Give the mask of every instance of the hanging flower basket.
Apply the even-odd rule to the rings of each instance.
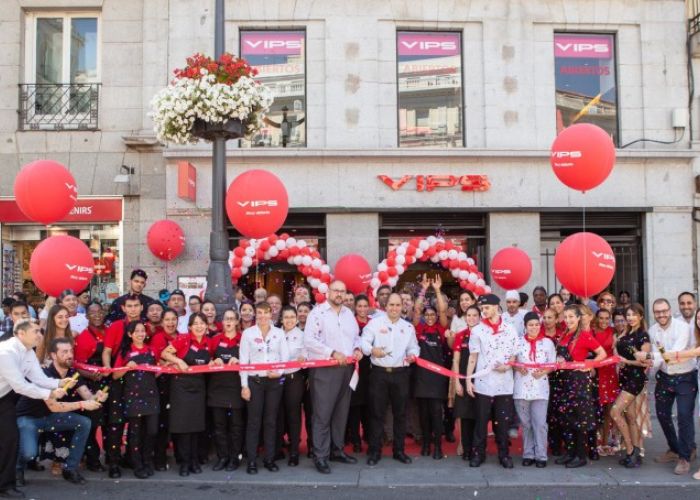
[[[155,133],[160,142],[179,144],[196,143],[200,138],[212,141],[218,137],[233,139],[252,135],[263,126],[263,118],[273,101],[271,92],[252,78],[258,73],[244,60],[225,53],[217,61],[198,53],[187,59],[187,68],[174,70],[175,78],[168,86],[157,93],[151,102]]]

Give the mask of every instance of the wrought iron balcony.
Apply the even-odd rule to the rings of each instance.
[[[76,83],[68,84],[19,84],[20,89],[19,98],[19,130],[93,130],[98,129],[99,89],[101,84],[97,83],[82,84]]]

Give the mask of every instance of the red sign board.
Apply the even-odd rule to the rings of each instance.
[[[396,178],[386,175],[378,175],[379,179],[394,191],[400,190],[410,184],[417,192],[431,192],[438,188],[452,188],[457,187],[464,191],[487,191],[491,185],[486,175],[448,175],[406,175]]]
[[[83,199],[78,199],[75,206],[66,217],[58,222],[114,222],[122,220],[122,199],[88,198]],[[35,223],[24,215],[14,199],[5,199],[0,201],[0,223]]]
[[[196,200],[196,167],[189,162],[181,161],[178,164],[178,197],[185,200],[195,202]]]

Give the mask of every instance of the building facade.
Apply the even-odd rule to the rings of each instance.
[[[558,286],[553,270],[553,250],[565,236],[586,229],[606,237],[615,251],[618,269],[611,289],[628,291],[640,301],[697,289],[696,160],[692,122],[698,123],[697,99],[689,86],[689,71],[696,63],[687,47],[688,13],[682,0],[608,1],[535,0],[286,2],[226,1],[226,49],[246,57],[277,96],[265,128],[248,141],[228,141],[227,180],[249,168],[265,168],[280,177],[289,192],[290,214],[283,230],[316,246],[331,266],[345,253],[362,253],[374,267],[392,247],[413,236],[442,235],[464,245],[486,275],[491,256],[505,246],[518,245],[533,259],[533,275],[525,289],[544,283],[550,291]],[[110,279],[121,285],[129,269],[138,266],[150,271],[149,290],[195,285],[206,275],[211,211],[211,146],[163,147],[155,142],[148,113],[150,98],[194,52],[213,52],[214,0],[63,0],[56,2],[17,0],[2,13],[3,76],[0,85],[0,163],[4,179],[12,179],[23,163],[48,156],[71,167],[83,197],[121,200],[123,211],[120,220],[86,220],[42,229],[0,216],[3,245],[8,261],[50,231],[73,231],[90,240],[97,259],[110,251],[117,254]],[[582,195],[558,183],[549,166],[549,148],[559,129],[580,122],[592,122],[607,130],[618,148],[614,173],[599,187]],[[163,217],[178,221],[188,241],[183,256],[165,266],[152,256],[144,243],[149,224]],[[277,264],[252,270],[244,282],[284,293],[301,278],[291,266]],[[60,125],[42,120],[58,107],[62,116],[85,116],[80,123]],[[413,265],[405,275],[407,281],[430,268]],[[0,184],[0,195],[11,196],[11,182]],[[195,194],[181,188],[188,180],[196,185]],[[230,228],[231,249],[239,235]],[[60,93],[46,95],[43,84]]]

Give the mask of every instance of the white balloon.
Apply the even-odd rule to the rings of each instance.
[[[461,261],[467,261],[468,257],[467,256],[464,252],[459,252],[458,255],[458,260]]]
[[[295,258],[294,256],[290,256],[287,258],[287,262],[292,265],[296,264],[295,263]]]
[[[311,256],[310,256],[307,255],[302,257],[302,261],[303,265],[308,266],[309,266],[312,264],[313,260]]]
[[[297,241],[297,245],[299,248],[303,248],[307,246],[307,242],[304,240],[299,240]]]
[[[469,272],[465,270],[458,270],[458,276],[460,280],[467,280],[469,276]]]
[[[477,274],[472,272],[473,273],[469,273],[468,278],[467,278],[469,282],[474,283],[478,280],[478,276]]]
[[[320,283],[317,288],[319,292],[324,294],[328,292],[328,284],[324,283]]]
[[[395,287],[398,282],[398,277],[391,277],[388,281],[389,284],[392,288]]]
[[[415,256],[416,259],[420,259],[423,256],[424,252],[419,248],[417,248],[414,256]]]
[[[401,265],[405,264],[406,260],[406,259],[405,255],[397,255],[396,259],[395,260],[397,265]]]
[[[295,238],[291,237],[286,240],[286,247],[289,248],[297,245],[297,242]]]
[[[316,269],[320,269],[322,265],[322,261],[321,260],[317,258],[313,258],[312,262],[311,263],[312,267]]]
[[[406,253],[406,248],[401,246],[397,248],[396,249],[396,254],[399,255],[405,255]]]
[[[485,281],[481,278],[476,281],[476,285],[482,287],[485,285]]]
[[[452,275],[456,280],[459,276],[460,270],[458,269],[452,269],[451,272]]]
[[[438,240],[436,237],[431,235],[432,236],[428,236],[426,239],[430,246],[434,245]]]
[[[491,293],[492,291],[491,287],[487,285],[486,285],[483,287],[486,293]]]
[[[275,242],[275,245],[278,250],[282,250],[286,248],[286,245],[285,240],[280,239]]]
[[[268,255],[269,254],[271,258],[277,257],[279,254],[279,249],[275,246],[271,246],[268,251]]]
[[[473,265],[474,265],[475,261],[471,258],[467,258],[467,261],[470,266]]]
[[[245,253],[246,255],[251,257],[255,255],[256,251],[256,249],[251,246],[245,248]]]
[[[251,257],[247,255],[242,258],[242,265],[245,267],[251,267],[252,265],[252,257]]]
[[[266,251],[263,255],[263,260],[266,261],[270,260],[270,255],[268,251]]]
[[[446,260],[448,257],[448,251],[444,250],[442,250],[438,253],[439,259],[440,260]]]
[[[326,264],[323,264],[320,268],[321,272],[326,274],[330,273],[330,266]]]
[[[242,275],[246,275],[248,273],[249,269],[249,268],[244,266],[240,268],[241,270]]]
[[[377,289],[381,284],[380,280],[376,277],[373,277],[370,282],[370,286],[374,289]]]
[[[424,251],[428,249],[431,245],[425,240],[420,240],[418,245],[418,249],[422,251]]]
[[[378,271],[387,271],[388,267],[385,261],[380,262],[377,267]]]
[[[456,250],[452,249],[448,251],[448,258],[453,260],[458,258],[459,253]]]
[[[321,282],[320,280],[316,278],[311,277],[307,279],[309,284],[312,288],[317,288]]]
[[[440,260],[440,259],[438,254],[437,254],[430,258],[430,261],[434,263],[438,263]]]
[[[302,264],[303,258],[301,255],[297,255],[293,257],[293,263],[298,266]]]
[[[403,265],[399,264],[398,263],[395,267],[397,271],[398,275],[404,274],[405,268]]]

